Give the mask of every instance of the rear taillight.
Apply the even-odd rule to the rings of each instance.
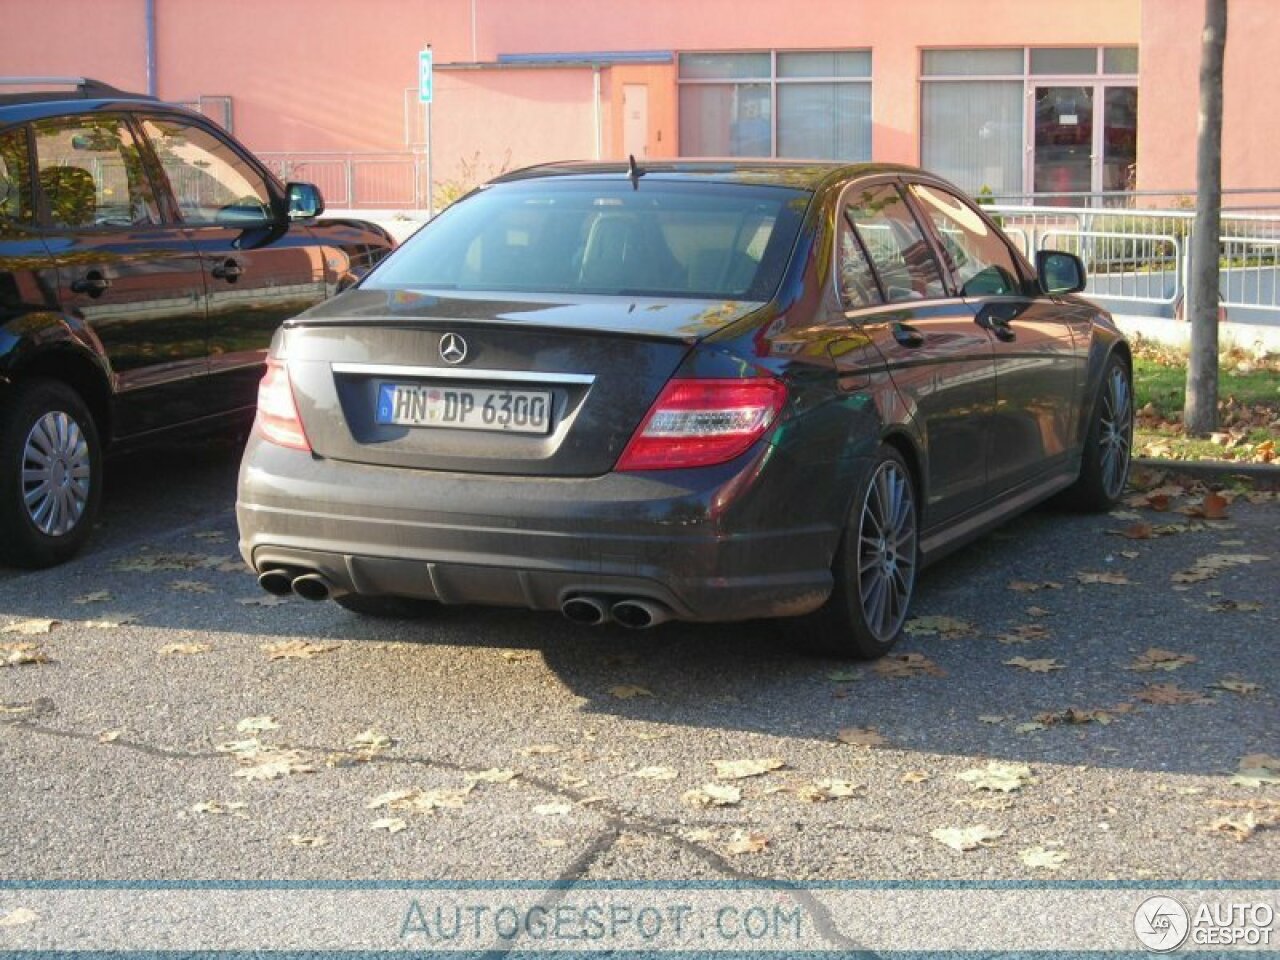
[[[309,452],[311,449],[298,413],[287,369],[283,362],[270,357],[258,391],[257,428],[265,439],[278,445]]]
[[[708,466],[728,461],[750,448],[774,422],[786,399],[786,387],[776,379],[676,379],[668,382],[619,459],[616,469],[620,471],[660,470]]]

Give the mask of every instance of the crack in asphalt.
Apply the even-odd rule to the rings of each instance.
[[[606,824],[551,882],[556,890],[539,905],[550,907],[562,900],[567,889],[587,876],[591,868],[614,848],[623,833],[649,835],[687,852],[726,878],[748,883],[766,882],[781,885],[808,913],[820,935],[832,945],[845,950],[859,950],[865,956],[875,956],[839,931],[828,909],[808,890],[739,869],[720,853],[679,833],[680,827],[689,825],[674,819],[649,817],[626,811],[608,797],[601,803],[583,804],[596,796],[554,783],[544,777],[521,771],[517,778],[532,788],[600,813]],[[55,727],[38,721],[58,712],[54,700],[44,697],[29,702],[2,704],[7,711],[24,711],[0,716],[0,725],[21,729],[30,733],[126,750],[159,759],[188,761],[225,760],[233,755],[227,752],[167,748],[132,739],[101,740],[99,733]],[[491,767],[418,756],[393,756],[374,754],[357,757],[351,766],[380,764],[419,767],[464,774],[480,773]],[[269,746],[335,756],[351,756],[349,748],[309,744],[273,744]],[[505,957],[516,947],[512,944],[485,955],[496,958]],[[882,832],[878,829],[845,826],[849,829]]]

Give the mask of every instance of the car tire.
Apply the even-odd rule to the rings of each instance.
[[[1101,512],[1112,509],[1121,499],[1126,485],[1131,462],[1134,415],[1132,378],[1128,366],[1120,357],[1112,355],[1105,366],[1102,381],[1094,401],[1083,451],[1080,475],[1074,484],[1062,494],[1062,503],[1076,509]]]
[[[428,615],[439,607],[435,601],[398,596],[370,595],[349,593],[335,596],[334,599],[337,604],[347,610],[360,615],[381,619],[418,619]]]
[[[860,481],[832,568],[834,587],[825,604],[812,614],[783,623],[794,639],[809,651],[821,655],[848,659],[871,660],[884,656],[900,640],[914,588],[918,561],[918,514],[914,484],[907,462],[897,450],[885,444]]]
[[[16,382],[0,409],[0,562],[28,568],[43,568],[67,561],[81,549],[91,533],[101,499],[102,477],[102,454],[95,421],[78,393],[61,382],[42,378]]]

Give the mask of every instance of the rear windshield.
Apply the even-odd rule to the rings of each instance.
[[[367,289],[418,288],[766,301],[772,298],[781,280],[811,194],[794,188],[726,183],[692,183],[641,178],[636,189],[625,175],[612,179],[562,181],[543,179],[493,185],[448,209],[382,263],[361,286]]]

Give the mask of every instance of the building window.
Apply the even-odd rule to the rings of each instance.
[[[863,50],[688,53],[679,56],[680,153],[684,156],[784,157],[852,161],[870,160],[871,150],[870,51]]]
[[[1064,203],[1092,192],[1133,189],[1136,158],[1136,118],[1138,49],[1134,47],[1049,47],[925,50],[922,58],[921,165],[951,179],[971,193],[1056,195]]]

